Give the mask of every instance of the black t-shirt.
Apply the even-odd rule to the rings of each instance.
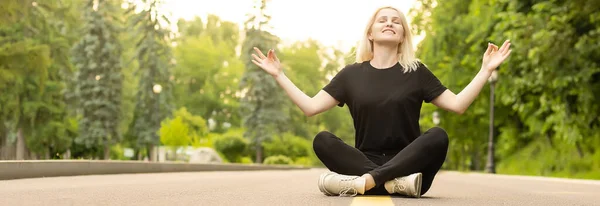
[[[341,103],[337,106],[343,107],[346,103],[354,121],[355,132],[355,147],[363,152],[386,153],[397,153],[420,135],[419,119],[422,102],[430,102],[447,89],[439,80],[424,64],[420,63],[417,70],[405,73],[399,63],[389,68],[379,69],[374,68],[368,61],[348,65],[338,72],[330,82],[323,89]]]

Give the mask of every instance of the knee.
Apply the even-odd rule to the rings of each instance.
[[[447,132],[443,129],[439,127],[434,127],[427,131],[430,135],[432,143],[437,146],[441,148],[448,148],[449,142],[449,138]]]
[[[335,139],[335,135],[327,131],[320,131],[315,137],[313,141],[313,149],[317,152],[326,150],[334,139]]]

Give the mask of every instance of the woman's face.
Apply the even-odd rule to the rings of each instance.
[[[404,29],[402,25],[402,20],[399,14],[396,10],[392,9],[383,9],[378,12],[370,31],[369,38],[371,40],[374,42],[388,44],[394,44],[398,45],[402,42],[404,35]]]

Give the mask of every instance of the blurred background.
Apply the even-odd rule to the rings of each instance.
[[[314,96],[343,66],[354,62],[353,50],[370,15],[380,6],[391,5],[404,11],[410,24],[418,55],[449,89],[458,94],[479,71],[482,56],[489,41],[501,45],[506,38],[512,40],[512,55],[492,77],[465,114],[457,115],[441,110],[430,104],[424,104],[420,120],[422,131],[438,125],[450,134],[450,148],[443,169],[511,174],[600,179],[600,105],[600,5],[597,0],[556,1],[552,0],[407,0],[349,1],[219,0],[5,0],[0,2],[0,160],[88,159],[192,162],[196,163],[221,162],[252,164],[286,164],[322,167],[312,149],[312,140],[319,131],[326,130],[338,135],[349,145],[354,145],[354,127],[346,105],[312,117],[305,117],[270,76],[249,61],[253,46],[265,51],[274,48],[289,78],[309,96]]]

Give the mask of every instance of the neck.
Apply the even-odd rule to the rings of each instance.
[[[374,50],[373,58],[371,61],[371,65],[376,68],[381,69],[385,68],[389,68],[393,66],[399,62],[397,51],[398,51],[398,46],[396,45],[386,45],[374,44],[373,48]]]

